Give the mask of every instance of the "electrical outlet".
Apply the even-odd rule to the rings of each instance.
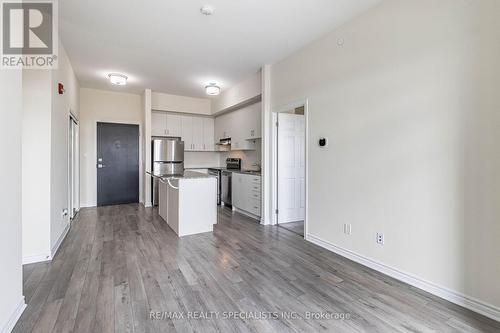
[[[343,227],[344,234],[349,235],[351,235],[352,231],[352,227],[351,224],[344,224]]]
[[[378,244],[383,245],[384,243],[384,234],[382,233],[377,232],[377,236],[376,241]]]

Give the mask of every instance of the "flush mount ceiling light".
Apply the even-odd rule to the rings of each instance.
[[[201,15],[202,14],[208,16],[213,15],[215,10],[213,6],[209,5],[204,5],[204,6],[200,8]]]
[[[215,83],[211,83],[206,86],[205,85],[206,94],[213,96],[219,95],[220,93],[220,87]]]
[[[116,73],[112,73],[108,75],[108,77],[110,81],[113,85],[120,85],[120,86],[128,84],[127,83],[127,81],[128,77],[122,74]]]

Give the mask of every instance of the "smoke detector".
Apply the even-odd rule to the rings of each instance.
[[[201,14],[208,16],[210,16],[214,14],[215,10],[213,6],[209,5],[204,5],[200,10]]]

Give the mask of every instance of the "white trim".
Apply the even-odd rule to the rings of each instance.
[[[51,259],[55,256],[60,246],[68,233],[70,229],[70,225],[69,223],[63,231],[56,243],[52,248],[51,251]]]
[[[42,254],[36,255],[26,256],[22,258],[22,265],[30,264],[35,263],[50,261],[52,260],[52,257],[50,253],[45,253],[47,254]]]
[[[414,275],[384,264],[354,252],[335,245],[310,234],[306,234],[306,240],[330,251],[389,276],[432,294],[436,296],[473,311],[500,322],[500,308],[482,301],[478,299],[444,287],[423,279]]]
[[[25,298],[26,297],[22,296],[19,301],[14,310],[7,321],[3,326],[1,332],[4,333],[10,333],[13,329],[26,307]]]
[[[277,195],[278,191],[277,186],[277,170],[276,166],[277,160],[277,129],[276,124],[277,118],[277,114],[301,107],[304,107],[305,127],[305,194],[306,202],[305,207],[304,230],[304,235],[307,235],[308,231],[309,195],[309,140],[308,136],[309,132],[309,118],[308,99],[301,99],[285,105],[273,108],[272,112],[271,137],[271,170],[272,174],[271,187],[270,186],[272,200],[271,209],[271,225],[277,225],[277,220],[276,207],[278,206],[277,199]]]
[[[97,206],[94,204],[84,203],[80,203],[80,209],[85,208],[94,208]]]

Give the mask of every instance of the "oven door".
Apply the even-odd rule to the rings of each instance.
[[[226,205],[232,205],[232,173],[227,171],[223,171],[221,175],[221,198],[222,202]]]

